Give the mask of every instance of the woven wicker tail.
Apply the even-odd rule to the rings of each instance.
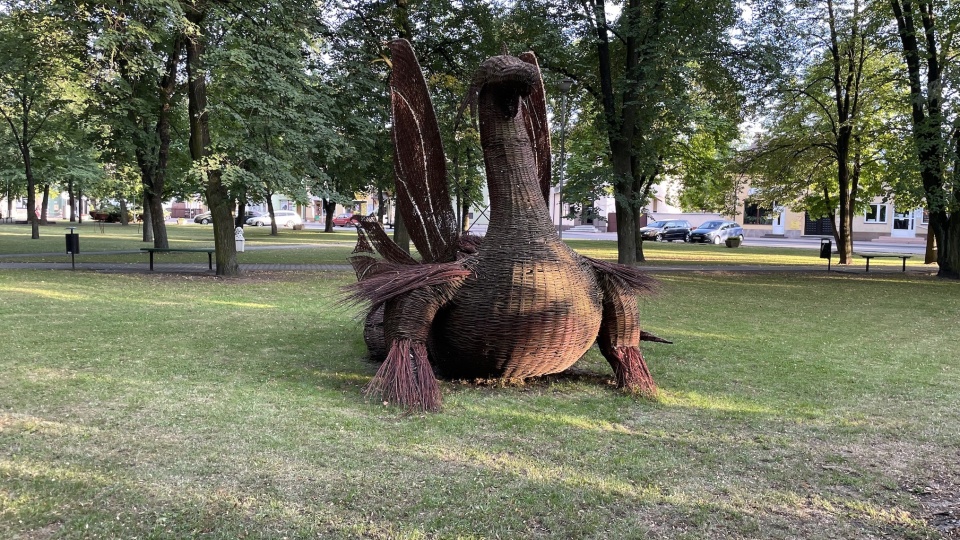
[[[558,237],[543,199],[532,148],[518,102],[532,83],[540,84],[537,68],[515,58],[502,56],[486,60],[480,71],[499,81],[485,84],[480,90],[478,107],[482,143],[492,206],[489,227],[481,249],[470,264],[472,275],[466,278],[450,305],[442,309],[435,320],[431,355],[445,375],[461,377],[525,377],[562,371],[578,360],[597,338],[602,312],[599,289],[593,271]]]

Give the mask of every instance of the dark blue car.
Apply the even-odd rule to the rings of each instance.
[[[670,220],[665,220],[655,221],[640,229],[641,239],[645,241],[651,240],[672,242],[673,240],[688,241],[688,236],[691,229],[691,224],[685,220],[674,219]]]

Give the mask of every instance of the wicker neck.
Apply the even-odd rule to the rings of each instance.
[[[534,236],[545,239],[552,235],[557,236],[538,183],[531,141],[519,114],[507,118],[503,113],[503,107],[495,103],[491,93],[482,92],[478,104],[481,140],[483,149],[491,204],[491,216],[487,236],[525,237]]]

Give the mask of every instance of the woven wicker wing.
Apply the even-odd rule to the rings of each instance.
[[[537,59],[533,52],[526,52],[518,56],[521,60],[535,66],[538,76],[538,83],[533,85],[530,95],[522,100],[524,119],[532,146],[537,170],[537,177],[544,199],[545,204],[549,206],[551,183],[551,148],[550,133],[546,107],[545,92]]]
[[[458,243],[456,223],[448,192],[446,164],[438,124],[422,71],[410,44],[405,40],[391,41],[393,71],[390,81],[393,127],[394,161],[398,206],[411,238],[425,262],[446,262],[455,260]]]

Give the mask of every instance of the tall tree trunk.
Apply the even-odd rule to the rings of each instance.
[[[323,205],[325,216],[324,232],[333,232],[333,220],[334,214],[336,210],[336,202],[332,200],[328,199],[323,199]]]
[[[144,200],[141,220],[143,228],[142,241],[145,242],[153,242],[153,234],[152,211],[146,200]]]
[[[943,241],[942,245],[938,236],[938,262],[940,266],[938,276],[946,278],[956,279],[960,279],[960,220],[954,215],[949,218],[946,223],[941,227]]]
[[[849,174],[845,156],[838,155],[838,175],[839,197],[838,219],[835,237],[837,245],[839,264],[851,264],[852,260],[852,236],[851,232],[852,224],[852,214],[851,209],[853,201],[851,200],[849,192]]]
[[[50,187],[49,182],[43,185],[42,198],[40,208],[40,222],[43,226],[48,224],[48,219],[47,215],[49,203]]]
[[[77,190],[76,198],[77,210],[77,223],[81,225],[83,221],[84,207],[82,192],[82,188]]]
[[[246,191],[241,191],[237,198],[237,214],[235,219],[234,226],[242,228],[244,227],[245,223],[247,200]]]
[[[68,193],[69,215],[69,221],[72,223],[76,222],[76,202],[74,188],[74,182],[71,178],[68,182]]]
[[[144,241],[153,241],[155,248],[169,248],[169,242],[163,208],[163,198],[165,190],[165,179],[169,161],[171,139],[170,130],[170,120],[173,96],[175,92],[177,72],[180,64],[183,41],[182,36],[178,36],[173,43],[165,65],[165,71],[160,81],[159,90],[160,103],[155,130],[157,143],[156,154],[153,161],[147,157],[144,150],[138,150],[138,159],[141,169],[141,181],[144,192],[144,208],[149,207],[149,212],[145,212],[145,216],[149,216],[151,227],[152,238],[147,238],[147,227],[144,228]]]
[[[33,175],[30,151],[29,145],[23,144],[21,150],[24,162],[25,173],[27,181],[27,219],[31,226],[31,239],[39,239],[39,220],[36,210],[36,187]]]
[[[593,25],[597,34],[597,45],[601,95],[614,175],[615,207],[617,218],[618,263],[631,264],[645,260],[639,231],[638,220],[643,201],[639,195],[646,192],[643,187],[645,175],[641,172],[639,162],[634,153],[638,114],[637,85],[630,79],[636,76],[639,63],[638,43],[632,32],[626,37],[625,71],[627,78],[623,85],[621,99],[617,100],[615,96],[608,30],[605,15],[605,0],[594,0],[592,6]],[[630,0],[622,17],[628,26],[638,10],[638,0]],[[617,101],[621,102],[617,111]]]
[[[220,276],[232,276],[239,275],[240,271],[237,261],[230,199],[227,188],[222,181],[222,170],[208,161],[212,154],[207,105],[206,84],[206,72],[203,65],[206,34],[203,25],[206,12],[191,3],[183,2],[187,20],[194,26],[193,32],[189,32],[186,38],[190,135],[190,149],[193,162],[202,164],[205,170],[206,180],[204,191],[213,222],[214,242],[217,263],[216,274]]]
[[[469,212],[471,205],[469,201],[465,201],[462,203],[461,216],[461,232],[466,233],[470,228],[471,224],[470,219]]]
[[[932,3],[927,0],[918,0],[919,13],[914,12],[914,3],[908,0],[889,0],[896,20],[909,82],[913,138],[920,165],[920,175],[925,194],[929,216],[928,230],[934,234],[937,246],[938,277],[960,279],[960,192],[960,186],[955,185],[953,193],[944,188],[945,144],[941,130],[943,123],[942,102],[942,70],[939,62],[937,37]],[[926,93],[922,81],[921,60],[926,62]],[[927,52],[921,52],[917,36],[922,36],[926,41]],[[919,15],[922,31],[918,29],[916,21]]]
[[[275,210],[273,202],[273,193],[268,188],[267,192],[266,197],[268,213],[271,218],[271,236],[278,236],[277,220],[275,216]]]
[[[592,17],[597,37],[598,62],[602,102],[604,111],[605,124],[611,153],[611,163],[616,180],[614,185],[615,193],[615,208],[617,223],[618,262],[628,264],[636,262],[635,237],[635,229],[629,226],[636,218],[623,193],[632,190],[632,173],[630,165],[629,148],[624,146],[619,139],[620,133],[620,120],[617,114],[614,95],[611,58],[608,33],[606,25],[604,0],[594,0]]]
[[[622,264],[632,264],[638,262],[636,246],[641,240],[637,238],[637,229],[631,225],[638,217],[631,206],[625,203],[620,197],[615,197],[615,209],[617,221],[618,262]],[[621,192],[627,192],[626,195],[629,196],[629,190],[624,190]]]
[[[120,208],[119,207],[120,215],[120,223],[123,227],[129,225],[128,206],[126,199],[123,197],[118,197]]]

